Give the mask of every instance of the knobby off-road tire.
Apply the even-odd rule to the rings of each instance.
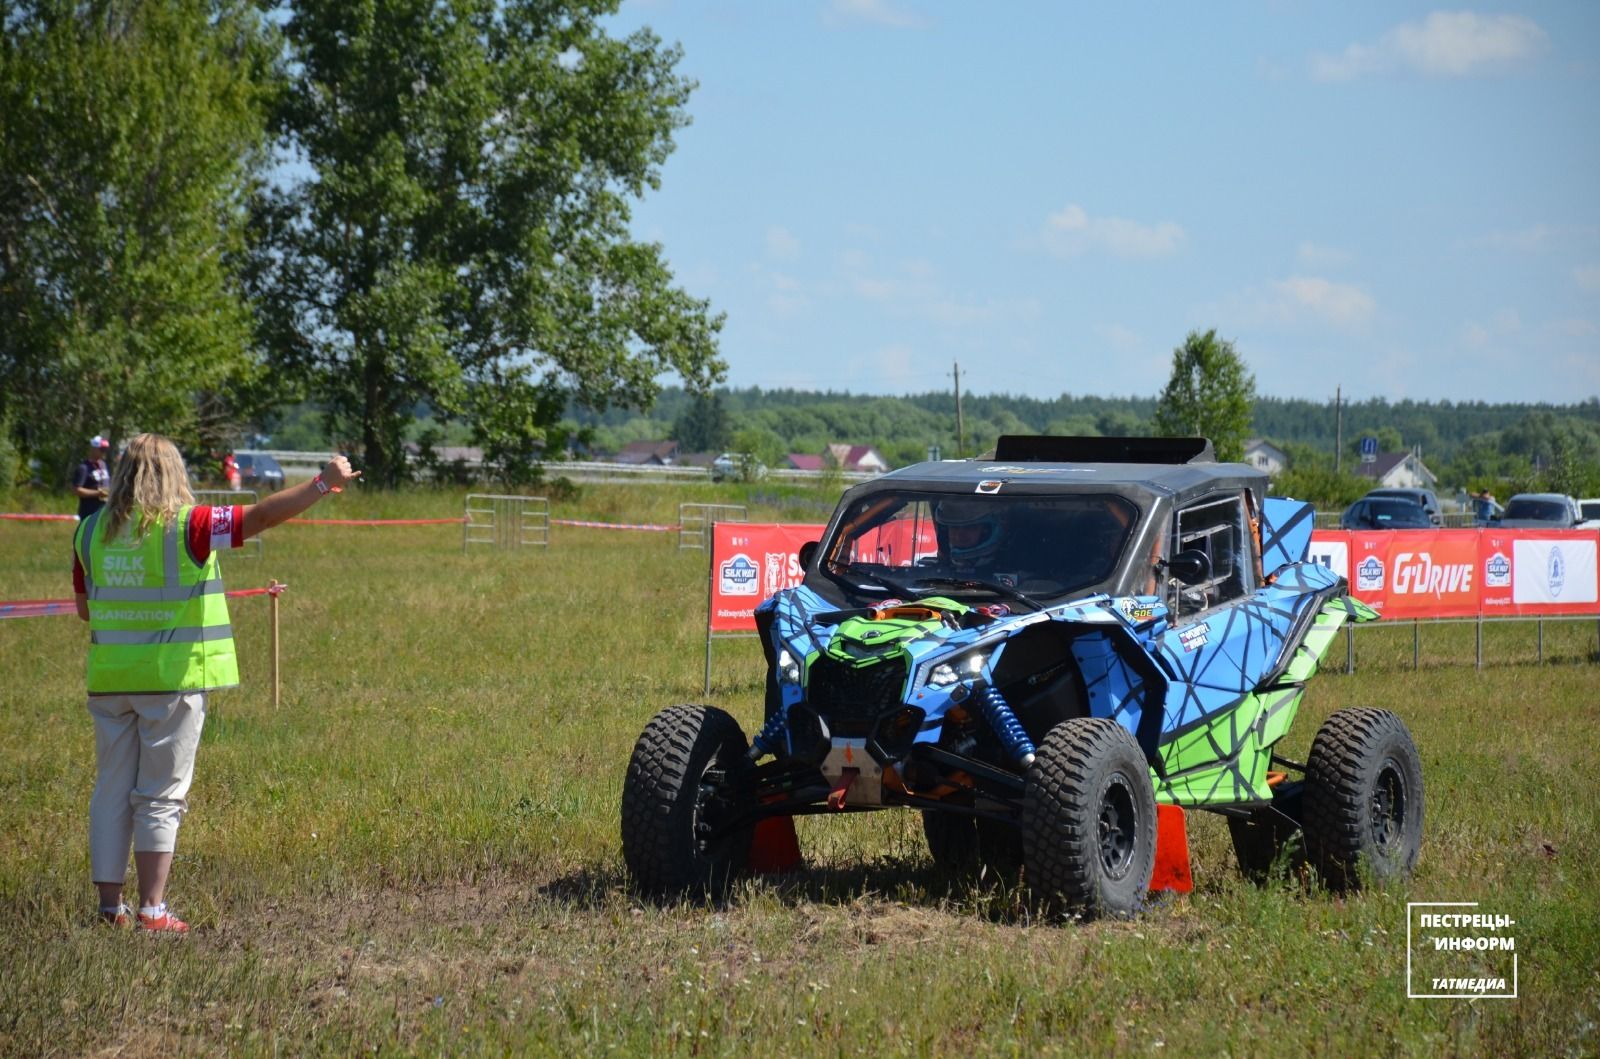
[[[924,833],[935,865],[949,875],[960,878],[975,876],[982,872],[986,880],[1014,879],[1023,863],[1021,834],[1017,827],[996,820],[975,818],[958,813],[923,810],[922,815]]]
[[[1423,786],[1420,759],[1408,730],[1400,719],[1389,711],[1365,707],[1339,710],[1318,730],[1307,762],[1303,825],[1307,856],[1326,884],[1334,890],[1355,889],[1368,880],[1381,884],[1410,874],[1420,853],[1423,823]]]
[[[621,831],[624,859],[631,876],[642,891],[656,896],[697,895],[719,896],[748,867],[753,824],[711,841],[706,832],[749,803],[751,793],[748,743],[737,721],[723,710],[704,706],[676,706],[660,712],[641,733],[630,760],[622,794]]]
[[[1120,724],[1105,718],[1076,718],[1054,727],[1036,751],[1036,759],[1025,778],[1022,830],[1028,886],[1046,902],[1087,918],[1132,914],[1142,905],[1153,869],[1156,838],[1155,800],[1148,764],[1136,741]]]

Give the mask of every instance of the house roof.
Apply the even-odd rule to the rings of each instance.
[[[812,471],[821,471],[824,467],[824,458],[820,455],[789,453],[786,458],[793,469]]]
[[[1409,452],[1391,453],[1378,453],[1374,462],[1357,464],[1355,473],[1359,476],[1381,481],[1409,459],[1415,459],[1418,473],[1431,481],[1437,481],[1436,477],[1421,460]]]
[[[827,454],[844,470],[851,471],[860,469],[861,462],[870,457],[877,463],[887,467],[887,463],[872,445],[851,445],[840,443],[834,443],[827,446]]]
[[[637,441],[626,444],[616,457],[616,462],[639,464],[654,462],[665,464],[670,462],[677,456],[678,442],[670,440],[655,440]]]
[[[1270,449],[1279,456],[1288,456],[1284,449],[1272,442],[1264,438],[1257,437],[1248,439],[1244,442],[1244,451],[1247,453],[1253,449],[1260,448]]]

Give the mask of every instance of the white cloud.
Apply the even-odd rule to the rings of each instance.
[[[1521,316],[1514,308],[1504,308],[1497,311],[1487,323],[1476,321],[1468,321],[1464,324],[1462,335],[1464,343],[1475,348],[1483,348],[1495,344],[1501,344],[1522,330]]]
[[[1296,250],[1297,263],[1309,268],[1327,268],[1338,267],[1349,264],[1355,256],[1348,251],[1333,247],[1316,244],[1309,241],[1301,241]]]
[[[1132,352],[1140,346],[1140,339],[1137,333],[1119,323],[1111,323],[1097,326],[1094,331],[1116,352],[1127,353]]]
[[[1170,256],[1178,252],[1185,239],[1184,229],[1174,222],[1163,222],[1151,225],[1116,217],[1092,217],[1078,204],[1070,204],[1062,210],[1047,217],[1043,237],[1044,245],[1057,256],[1071,257],[1098,250],[1123,258],[1153,258]]]
[[[1293,276],[1270,284],[1271,293],[1258,307],[1264,316],[1286,322],[1293,322],[1309,315],[1332,325],[1349,329],[1359,328],[1371,320],[1376,310],[1375,300],[1358,286],[1311,276]]]
[[[1573,277],[1580,289],[1588,293],[1600,293],[1600,265],[1586,265],[1578,267],[1573,270]]]
[[[1405,22],[1387,31],[1374,44],[1355,43],[1337,55],[1315,54],[1310,62],[1311,76],[1320,81],[1339,81],[1400,69],[1436,76],[1464,76],[1506,68],[1542,53],[1548,46],[1548,34],[1529,18],[1517,15],[1482,15],[1471,12],[1434,11],[1419,22]]]
[[[917,13],[889,0],[832,0],[824,13],[824,22],[829,25],[837,25],[845,23],[865,23],[895,29],[918,29],[927,26],[927,20]]]
[[[789,230],[782,226],[775,225],[768,228],[766,234],[766,251],[769,257],[780,259],[791,259],[797,256],[800,250],[800,242]]]
[[[1311,275],[1293,275],[1285,280],[1279,280],[1272,287],[1288,317],[1299,317],[1308,313],[1342,328],[1358,328],[1370,320],[1378,308],[1371,295],[1351,283],[1338,283]]]
[[[1600,334],[1600,328],[1592,321],[1582,318],[1570,318],[1554,321],[1549,325],[1551,330],[1560,337],[1569,338],[1583,338]]]

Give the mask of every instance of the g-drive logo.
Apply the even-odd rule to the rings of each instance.
[[[1511,583],[1511,561],[1503,552],[1496,551],[1485,563],[1485,587],[1509,587]]]
[[[1375,556],[1369,556],[1358,564],[1356,571],[1356,587],[1358,591],[1377,591],[1383,588],[1385,573],[1384,563]]]
[[[1391,589],[1395,594],[1432,594],[1437,599],[1445,594],[1466,593],[1471,591],[1472,567],[1471,563],[1437,563],[1428,552],[1403,552],[1394,557],[1394,574]]]
[[[737,553],[719,567],[719,591],[723,596],[754,596],[759,593],[760,567],[743,553]]]

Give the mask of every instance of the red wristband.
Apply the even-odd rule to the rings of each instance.
[[[320,495],[325,495],[334,490],[327,484],[319,473],[312,479],[312,483],[316,488]]]

